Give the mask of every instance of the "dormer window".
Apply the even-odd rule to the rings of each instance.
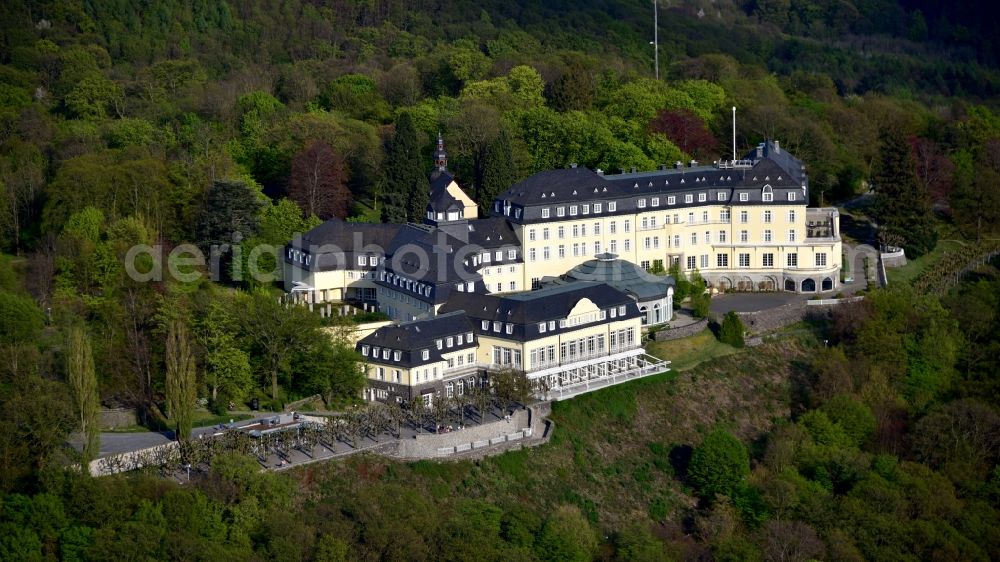
[[[796,192],[792,191],[787,193],[787,200],[790,201],[796,201],[797,197],[797,196]]]
[[[613,308],[609,310],[610,314],[610,318],[614,319],[615,318],[617,317],[617,313],[616,309]]]
[[[603,212],[602,211],[602,204],[600,203],[595,203],[594,206],[594,212],[595,214]]]
[[[646,206],[646,199],[642,198],[637,200],[637,207],[640,208],[645,208]]]
[[[546,331],[546,323],[544,322],[542,322],[538,324],[539,333],[545,333]]]
[[[616,202],[609,202],[608,204],[608,208],[609,212],[615,212],[616,210]]]
[[[446,347],[451,348],[454,346],[454,341],[453,337],[448,337],[446,340]]]
[[[624,305],[618,307],[618,312],[620,316],[624,316],[626,313],[626,308]]]
[[[576,216],[578,213],[578,206],[574,205],[573,205],[571,206],[570,207],[570,216]]]
[[[684,200],[684,202],[688,204],[693,203],[693,195],[691,194],[686,194]]]
[[[361,347],[361,353],[363,356],[367,356],[369,352],[369,346],[365,345]]]
[[[658,197],[653,197],[651,200],[651,206],[654,207],[658,207],[660,203],[660,198]]]
[[[366,265],[366,260],[365,256],[358,256],[358,265],[362,266]]]
[[[422,349],[422,360],[427,361],[425,360],[429,360],[429,358],[430,354],[428,349],[424,349],[423,351]]]
[[[472,342],[473,344],[473,334],[474,333],[470,332],[466,334],[466,341],[471,344]]]
[[[393,351],[393,360],[398,362],[399,361],[401,360],[401,352],[399,351]]]
[[[389,358],[389,354],[390,350],[388,349],[383,349],[382,354],[382,359],[384,360],[388,360]]]
[[[547,208],[543,208],[542,210],[541,208],[541,217],[546,219],[549,218],[550,211],[551,210]]]
[[[699,193],[698,196],[698,201],[701,202],[706,202],[707,200],[707,194],[705,193]]]
[[[513,330],[513,324],[509,323],[507,323],[505,328],[506,332],[508,335],[512,334]]]
[[[586,215],[589,214],[590,210],[590,206],[589,204],[586,204],[582,205],[582,214]]]
[[[762,196],[762,200],[765,202],[773,202],[773,192],[771,186],[767,185],[763,187]]]
[[[443,343],[441,339],[436,339],[435,342],[436,348],[439,350],[443,349]]]
[[[483,320],[481,323],[481,329],[484,330],[484,331],[489,329],[489,324],[491,323],[487,320]]]
[[[725,201],[726,199],[726,194],[727,193],[719,191],[721,192],[717,192],[717,201]]]
[[[749,194],[746,192],[741,192],[739,195],[739,201],[742,202],[747,202],[749,199]]]
[[[564,217],[565,215],[565,207],[558,207],[557,210],[557,217]]]
[[[670,205],[675,205],[676,203],[676,197],[674,196],[668,196],[667,199],[667,204]]]
[[[494,321],[493,324],[493,331],[497,333],[499,333],[501,329],[501,322]]]

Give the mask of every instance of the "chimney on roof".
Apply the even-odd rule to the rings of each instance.
[[[576,169],[577,168],[577,164],[578,163],[574,162],[570,164],[570,168],[572,169]]]
[[[637,172],[637,168],[636,166],[632,166],[630,170],[631,170],[631,173],[635,173]]]
[[[756,148],[756,158],[758,159],[763,158],[764,154],[764,143],[760,143]]]
[[[659,170],[662,171],[668,170],[667,169],[667,165],[665,164],[660,164],[659,166]]]
[[[689,164],[692,168],[697,166],[699,161],[692,159]]]
[[[625,173],[625,169],[624,168],[620,168],[620,174],[624,174]]]
[[[773,142],[775,153],[780,153],[780,144],[778,140],[774,140]]]
[[[604,171],[602,169],[598,168],[595,171],[598,175],[602,176],[604,175]]]
[[[680,169],[683,167],[683,163],[679,160],[675,162],[675,169]]]

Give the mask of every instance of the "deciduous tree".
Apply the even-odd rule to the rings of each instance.
[[[75,326],[70,329],[67,348],[67,374],[76,407],[80,430],[84,436],[83,461],[84,473],[89,473],[87,468],[90,461],[97,457],[100,445],[99,401],[97,380],[91,348],[90,340],[83,326]]]
[[[187,324],[182,319],[172,319],[168,326],[165,354],[166,372],[166,392],[168,416],[174,423],[178,440],[185,441],[190,438],[196,397],[196,367],[188,336]]]
[[[347,173],[344,158],[323,141],[313,141],[293,158],[289,186],[289,196],[298,203],[307,216],[316,216],[324,220],[335,216],[341,219],[346,219],[349,213],[351,202],[351,194],[345,184]]]
[[[688,478],[702,497],[712,500],[721,495],[732,496],[743,484],[750,471],[748,451],[742,442],[723,429],[715,429],[707,435],[701,444],[694,450],[688,469]]]

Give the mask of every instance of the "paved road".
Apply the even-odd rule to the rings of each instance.
[[[174,440],[174,435],[172,431],[159,432],[148,431],[131,433],[121,432],[107,432],[101,433],[101,443],[98,457],[102,457],[132,451],[143,449],[163,444]],[[208,427],[194,428],[191,434],[195,437],[202,434],[209,435],[219,431],[218,425]],[[236,422],[235,426],[241,426],[253,424],[276,415],[264,413],[253,419]],[[69,440],[70,445],[78,450],[82,450],[82,437],[78,434],[73,434]]]
[[[752,312],[776,308],[792,302],[807,300],[812,295],[805,295],[792,293],[777,292],[773,293],[733,293],[716,296],[712,299],[710,309],[714,314],[723,315],[731,311],[742,312]]]

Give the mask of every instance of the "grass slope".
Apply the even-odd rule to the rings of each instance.
[[[348,500],[357,494],[382,494],[389,490],[408,490],[432,499],[435,509],[446,514],[459,498],[473,498],[504,506],[522,505],[543,516],[560,503],[577,504],[590,519],[604,529],[615,530],[641,520],[665,521],[695,501],[675,474],[668,455],[675,445],[697,445],[706,431],[721,422],[743,438],[753,439],[770,429],[776,419],[789,417],[790,388],[796,362],[808,353],[804,344],[786,340],[707,361],[687,372],[668,372],[554,404],[552,418],[556,425],[551,443],[537,448],[513,452],[480,461],[400,463],[369,456],[310,466],[294,471],[303,489],[302,497],[323,504]]]

